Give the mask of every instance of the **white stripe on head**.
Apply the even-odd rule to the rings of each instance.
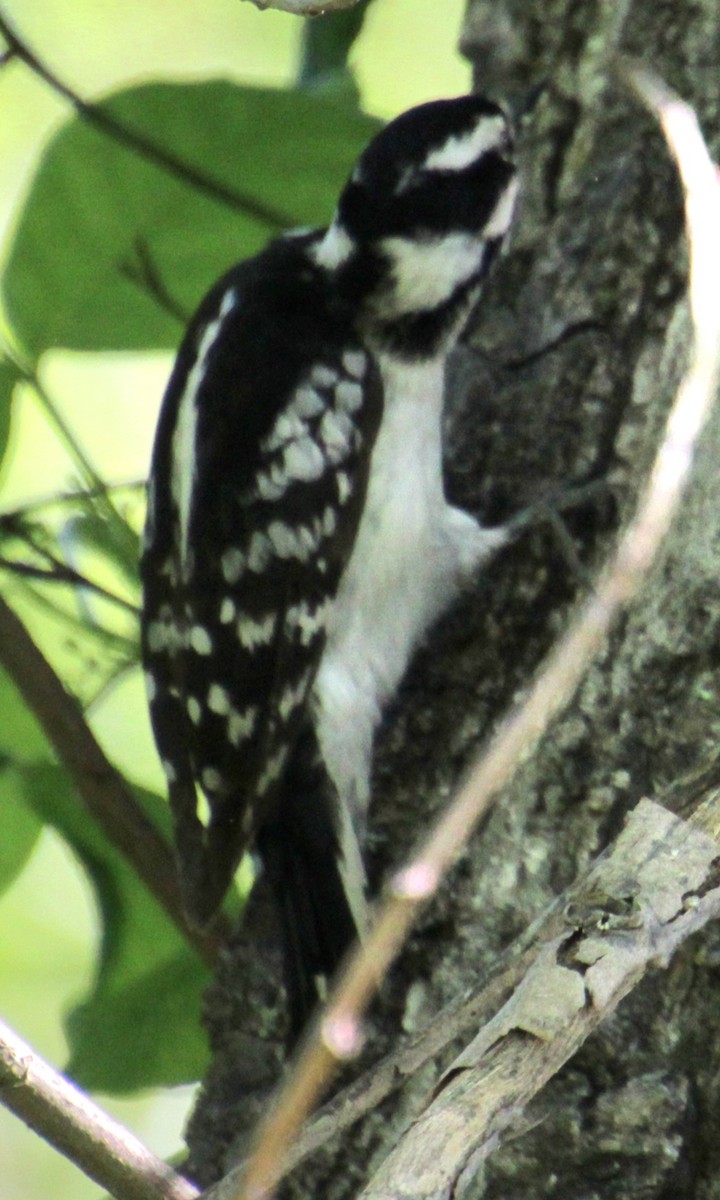
[[[386,238],[379,244],[392,265],[392,289],[378,299],[378,310],[381,316],[394,316],[413,311],[432,308],[445,302],[455,289],[476,272],[482,257],[483,242],[473,233],[454,232],[429,239],[425,242],[397,237]]]
[[[459,171],[469,166],[487,153],[503,145],[506,137],[507,121],[500,113],[495,116],[483,115],[469,132],[451,138],[429,154],[423,165],[425,170],[442,170]]]
[[[519,180],[517,176],[513,176],[510,180],[501,194],[484,230],[484,237],[488,239],[504,236],[510,226],[519,189]]]

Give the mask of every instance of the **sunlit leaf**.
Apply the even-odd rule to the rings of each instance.
[[[243,200],[275,209],[292,225],[324,223],[331,217],[337,194],[356,156],[378,125],[348,102],[302,91],[244,88],[222,81],[188,84],[148,84],[117,93],[101,105],[102,110],[235,193],[236,203],[211,197],[191,181],[176,176],[76,116],[57,134],[47,149],[19,221],[4,280],[4,301],[16,336],[32,355],[57,346],[79,349],[141,349],[177,345],[184,320],[213,281],[234,262],[258,250],[278,227],[249,213]]]

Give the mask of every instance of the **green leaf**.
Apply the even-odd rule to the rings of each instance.
[[[67,1071],[86,1088],[98,1091],[125,1093],[150,1086],[170,1086],[199,1079],[207,1068],[208,1052],[200,1021],[198,982],[208,983],[208,976],[199,976],[198,963],[190,951],[179,951],[177,956],[148,969],[141,977],[125,986],[96,994],[89,1003],[77,1007],[67,1019],[66,1026],[72,1050]]]
[[[4,892],[21,872],[32,852],[42,831],[42,824],[27,804],[23,792],[22,781],[14,770],[6,766],[0,769],[0,829],[2,833],[0,840],[0,895]]]
[[[21,374],[13,364],[5,361],[0,361],[0,462],[1,464],[8,446],[11,424],[13,391],[16,385],[22,378]]]
[[[183,321],[213,281],[236,260],[258,251],[277,228],[250,212],[243,199],[285,213],[289,225],[326,223],[353,162],[378,125],[347,102],[303,91],[242,88],[222,80],[192,84],[149,84],[119,92],[102,103],[98,109],[235,193],[235,202],[219,200],[76,116],[58,133],[47,148],[19,221],[3,283],[6,311],[17,338],[33,356],[55,346],[84,350],[165,348],[178,343]]]
[[[58,766],[28,765],[21,770],[25,796],[39,818],[54,826],[72,848],[89,875],[97,899],[102,926],[98,972],[89,996],[72,1011],[66,1021],[71,1052],[68,1070],[83,1087],[123,1093],[138,1087],[173,1085],[198,1078],[208,1058],[200,1021],[200,997],[210,974],[126,862],[79,803],[67,775]],[[167,827],[167,809],[159,797],[141,792],[143,804],[152,819]],[[179,998],[162,994],[165,981],[178,988]]]
[[[51,758],[51,750],[40,726],[7,673],[0,668],[0,777],[0,894],[9,887],[27,862],[42,831],[42,822],[27,802],[21,776],[15,768],[18,763],[31,763]]]

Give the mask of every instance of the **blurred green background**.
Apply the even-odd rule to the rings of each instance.
[[[298,76],[303,22],[288,15],[258,10],[240,0],[8,0],[0,8],[37,53],[84,98],[97,98],[119,87],[151,80],[227,79],[262,86],[289,87]],[[98,927],[95,900],[85,876],[58,836],[45,832],[15,883],[0,896],[0,1015],[55,1065],[63,1066],[68,1053],[61,1017],[89,988],[97,952]],[[41,361],[41,379],[99,473],[110,480],[133,481],[145,476],[157,410],[170,362],[169,352],[88,354],[68,350],[46,353]],[[455,51],[464,0],[374,0],[350,59],[364,111],[385,119],[417,102],[467,90],[470,70]],[[16,221],[47,140],[69,116],[68,108],[21,64],[13,61],[0,69],[0,252],[4,266]],[[14,405],[10,447],[0,471],[0,510],[68,487],[73,478],[70,460],[33,396],[22,392]],[[0,1196],[5,1200],[98,1196],[100,1190],[0,1107]],[[160,775],[150,738],[138,671],[125,676],[91,710],[93,726],[114,762],[131,763],[134,780],[161,790]],[[176,1154],[193,1087],[186,1086],[122,1098],[99,1095],[99,1100],[162,1156]],[[241,154],[239,147],[228,145],[228,154]]]

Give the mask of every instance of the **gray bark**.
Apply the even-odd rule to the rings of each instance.
[[[629,510],[652,458],[667,408],[682,371],[688,335],[680,190],[660,133],[611,71],[618,50],[642,60],[696,106],[712,149],[720,55],[720,10],[713,0],[684,4],[671,0],[475,0],[468,15],[463,47],[475,63],[478,89],[502,96],[545,79],[548,86],[522,136],[524,200],[517,232],[478,309],[467,342],[453,364],[448,400],[448,490],[453,499],[494,524],[557,487],[591,475],[609,479],[614,502],[580,510],[569,519],[576,552],[589,573],[597,568]],[[688,771],[713,759],[719,721],[718,682],[720,539],[715,480],[720,453],[720,417],[705,432],[688,499],[643,596],[615,631],[574,701],[495,808],[416,930],[372,1015],[370,1046],[358,1072],[479,981],[498,955],[613,837],[640,796],[660,793]],[[716,1132],[720,1055],[715,988],[720,940],[713,925],[678,953],[667,972],[653,971],[530,1106],[522,1134],[504,1142],[463,1194],[506,1200],[543,1196],[619,1198],[720,1197],[720,1144]],[[548,527],[532,531],[495,561],[421,649],[378,741],[369,868],[376,883],[401,859],[449,792],[481,740],[547,651],[585,583]],[[208,1022],[218,1055],[190,1131],[193,1167],[203,1181],[218,1177],[238,1152],[237,1130],[250,1123],[279,1069],[278,1008],[269,934],[262,945],[230,957],[208,1000]],[[298,1169],[284,1187],[293,1196],[351,1197],[373,1174],[459,1045],[423,1069],[345,1136]]]

